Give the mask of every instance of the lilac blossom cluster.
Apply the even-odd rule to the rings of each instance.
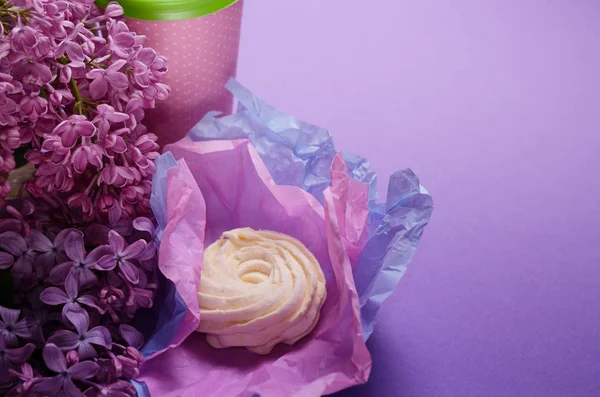
[[[136,218],[128,229],[121,227],[122,235],[114,229],[89,225],[84,231],[74,228],[65,228],[57,232],[52,223],[46,223],[29,200],[23,200],[20,211],[10,205],[5,206],[0,223],[0,278],[4,294],[0,308],[0,395],[17,396],[135,396],[135,390],[129,381],[137,376],[143,357],[139,350],[144,342],[142,334],[130,324],[139,309],[151,309],[157,286],[157,245],[153,221],[144,217]],[[12,286],[6,287],[6,279],[11,279]]]
[[[93,0],[0,0],[0,199],[0,396],[134,396],[135,390],[129,381],[137,376],[143,355],[139,352],[145,338],[133,325],[137,312],[152,308],[158,284],[157,247],[153,221],[145,216],[150,214],[151,175],[155,172],[154,161],[159,152],[155,134],[149,134],[143,124],[144,110],[167,98],[170,88],[159,81],[166,70],[166,59],[142,44],[146,37],[132,33],[121,19],[124,10],[116,3],[110,3],[104,11],[96,7]]]
[[[166,72],[166,60],[152,49],[142,45],[146,37],[131,32],[125,22],[117,18],[123,14],[122,7],[113,1],[103,11],[94,5],[94,0],[0,0],[0,19],[3,28],[0,32],[0,209],[11,191],[6,175],[19,164],[20,156],[36,167],[32,179],[23,185],[31,196],[53,203],[64,202],[86,222],[105,222],[112,211],[121,218],[130,219],[150,213],[149,200],[151,189],[149,177],[155,170],[153,161],[159,153],[155,135],[148,133],[142,122],[145,109],[154,107],[157,100],[165,100],[170,92],[168,85],[160,83],[161,76]]]

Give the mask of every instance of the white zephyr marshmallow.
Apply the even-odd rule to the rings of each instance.
[[[258,354],[268,354],[277,343],[293,344],[311,332],[318,322],[320,310],[326,298],[325,280],[321,267],[312,253],[298,240],[284,234],[268,231],[256,231],[250,228],[241,228],[226,232],[205,250],[200,286],[198,294],[200,309],[200,324],[197,331],[206,333],[207,343],[216,348],[240,346]]]

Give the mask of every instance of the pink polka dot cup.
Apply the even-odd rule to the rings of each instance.
[[[225,83],[236,74],[240,35],[242,12],[242,1],[227,0],[118,0],[125,12],[130,29],[148,37],[146,44],[168,59],[168,71],[163,82],[171,87],[171,95],[167,101],[160,101],[155,109],[147,110],[145,124],[149,131],[157,135],[161,145],[174,142],[182,138],[208,111],[215,110],[227,114],[232,113],[233,97],[225,88]]]

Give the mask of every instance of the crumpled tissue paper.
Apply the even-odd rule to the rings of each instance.
[[[327,131],[282,113],[258,98],[233,79],[226,85],[239,101],[237,113],[223,117],[211,112],[191,130],[186,138],[165,148],[165,153],[156,160],[157,172],[154,177],[151,203],[159,225],[159,266],[165,280],[152,317],[149,336],[142,351],[147,359],[136,384],[140,395],[171,396],[307,397],[328,394],[367,381],[372,362],[364,343],[372,332],[380,305],[392,293],[412,258],[433,209],[431,197],[411,170],[396,172],[390,179],[386,203],[379,203],[376,192],[376,175],[367,161],[361,157],[337,152]],[[200,320],[197,298],[203,248],[217,239],[223,231],[245,226],[282,232],[298,238],[313,252],[322,266],[327,280],[328,296],[316,331],[294,346],[278,346],[269,357],[258,356],[241,348],[217,350],[207,345],[203,335],[194,332]]]

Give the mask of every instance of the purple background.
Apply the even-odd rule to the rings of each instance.
[[[600,3],[596,0],[463,0],[417,1],[391,0],[372,2],[361,0],[249,0],[245,9],[239,77],[249,88],[283,110],[331,130],[339,148],[368,157],[380,173],[382,189],[393,169],[412,167],[435,198],[436,209],[411,268],[381,312],[378,327],[368,344],[374,358],[371,382],[339,396],[410,397],[435,396],[600,396],[600,22]]]

